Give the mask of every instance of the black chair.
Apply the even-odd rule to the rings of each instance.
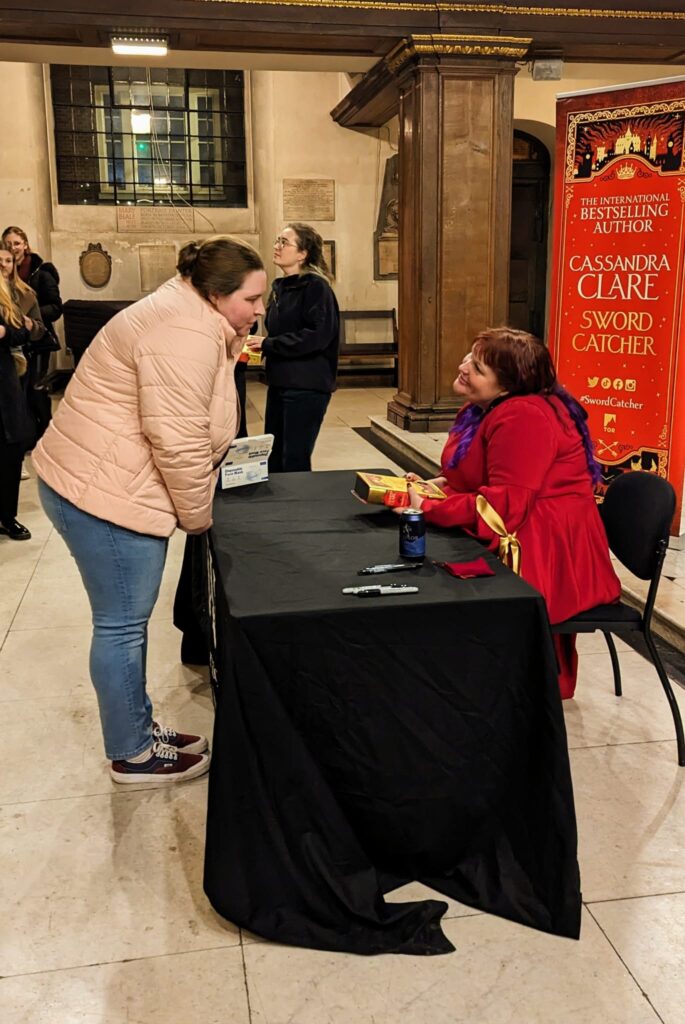
[[[615,695],[622,696],[620,667],[612,634],[638,631],[643,634],[647,648],[669,702],[676,730],[678,765],[685,767],[685,743],[682,720],[677,702],[651,633],[651,620],[669,538],[669,531],[675,509],[675,493],[669,482],[651,473],[632,471],[615,478],[608,487],[600,512],[606,531],[610,549],[627,569],[637,577],[650,583],[643,613],[623,603],[597,606],[573,618],[552,626],[553,633],[568,634],[601,631],[607,642],[613,669]]]

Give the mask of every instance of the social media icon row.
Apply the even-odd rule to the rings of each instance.
[[[590,389],[599,386],[606,391],[612,389],[618,391],[625,390],[629,392],[635,392],[637,388],[637,381],[634,379],[615,378],[594,376],[587,378],[587,385]]]

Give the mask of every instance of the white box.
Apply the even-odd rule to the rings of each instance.
[[[220,467],[219,485],[222,490],[244,485],[262,482],[268,480],[268,458],[271,452],[274,438],[272,434],[266,434],[252,437],[238,438],[230,445],[227,454]]]

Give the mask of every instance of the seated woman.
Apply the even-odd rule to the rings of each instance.
[[[434,481],[448,494],[444,500],[421,499],[410,487],[412,505],[423,510],[426,522],[445,527],[460,527],[492,548],[511,552],[522,577],[544,595],[551,623],[561,622],[598,604],[615,602],[620,596],[620,583],[611,565],[607,541],[592,491],[600,476],[586,422],[586,413],[572,396],[559,385],[548,349],[530,334],[506,327],[482,331],[460,367],[452,388],[469,402],[458,414],[442,454],[443,476]],[[562,699],[574,695],[577,666],[574,636],[555,636]]]

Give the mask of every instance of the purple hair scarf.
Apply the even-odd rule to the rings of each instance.
[[[557,396],[566,408],[582,440],[588,468],[593,485],[599,484],[602,477],[601,469],[594,456],[593,445],[587,425],[587,413],[572,395],[556,382],[548,393]],[[456,448],[448,465],[449,470],[455,468],[468,452],[486,412],[476,405],[468,405],[459,412],[449,434],[457,434],[459,438]]]

